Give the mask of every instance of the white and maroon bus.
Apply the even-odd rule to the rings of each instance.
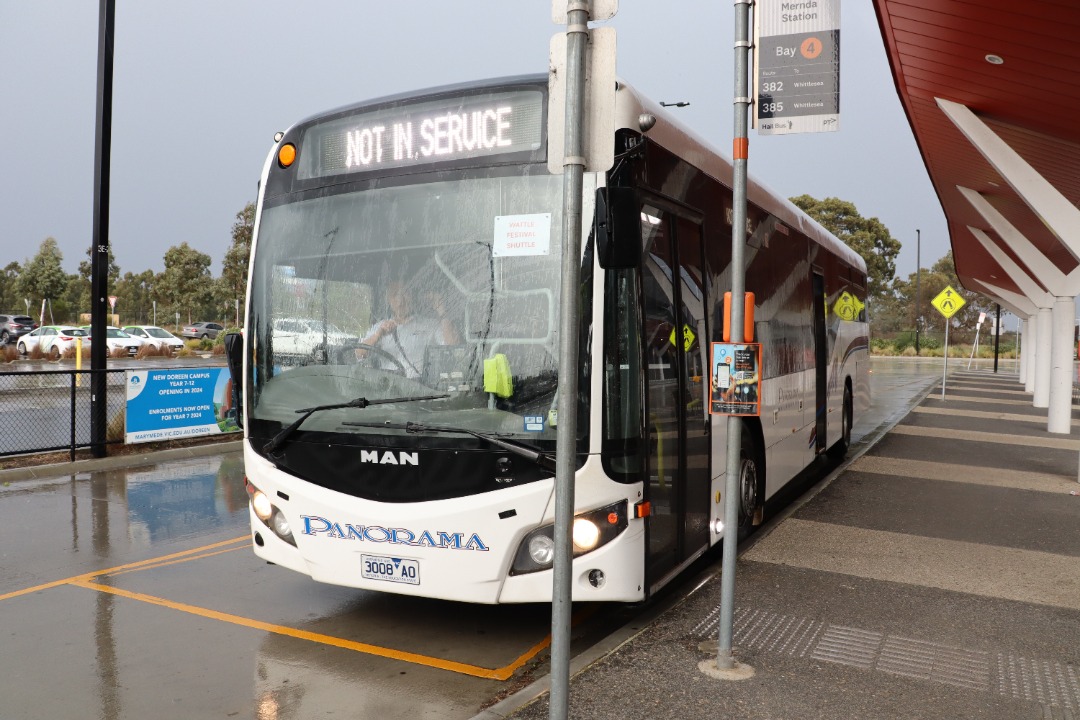
[[[721,337],[723,293],[730,289],[732,163],[627,84],[617,85],[613,168],[584,176],[581,287],[560,288],[563,177],[548,170],[546,75],[491,80],[377,99],[305,119],[280,136],[262,170],[242,346],[237,337],[230,359],[242,397],[253,542],[257,556],[330,584],[480,603],[534,602],[551,600],[560,299],[578,292],[580,342],[573,600],[640,602],[727,535],[743,534],[762,519],[764,502],[823,455],[846,452],[852,420],[869,402],[865,265],[860,257],[787,201],[751,181],[746,232],[746,288],[755,294],[753,335],[761,347],[760,415],[743,418],[740,528],[723,528],[726,417],[709,413],[709,347]]]

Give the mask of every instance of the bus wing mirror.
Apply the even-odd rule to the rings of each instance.
[[[224,344],[226,352],[226,361],[231,380],[229,389],[232,408],[236,411],[236,421],[239,427],[243,427],[242,396],[243,378],[243,335],[239,333],[229,333],[225,335]]]
[[[640,259],[640,234],[638,205],[632,189],[619,187],[597,188],[594,218],[594,233],[598,261],[601,267],[607,269],[628,269],[637,267]]]

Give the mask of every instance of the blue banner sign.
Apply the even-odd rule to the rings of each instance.
[[[239,431],[234,410],[231,406],[230,378],[227,368],[178,368],[176,369],[127,371],[126,379],[125,443],[138,443],[183,438]]]

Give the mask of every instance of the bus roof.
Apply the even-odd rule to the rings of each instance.
[[[657,119],[656,124],[645,134],[669,150],[729,188],[733,187],[733,164],[731,159],[680,123],[673,114],[632,87],[620,80],[616,100],[615,126],[641,132],[637,121],[641,113],[649,113]],[[867,265],[861,256],[788,200],[756,180],[748,172],[747,185],[748,200],[864,272]]]

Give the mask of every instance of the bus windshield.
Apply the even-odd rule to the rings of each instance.
[[[520,167],[489,169],[472,178],[414,177],[414,184],[380,187],[339,186],[265,207],[261,215],[252,272],[251,315],[254,344],[251,419],[288,425],[298,418],[297,410],[363,398],[370,400],[434,396],[430,399],[316,413],[303,423],[303,431],[404,437],[403,422],[443,424],[514,437],[528,443],[554,442],[556,418],[562,177]]]

